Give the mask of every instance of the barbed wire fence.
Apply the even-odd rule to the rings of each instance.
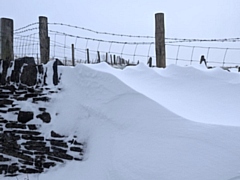
[[[87,63],[87,59],[90,58],[90,63],[96,63],[102,61],[116,61],[121,64],[123,63],[136,64],[139,62],[147,63],[150,57],[155,61],[155,37],[151,36],[130,35],[113,33],[96,31],[82,27],[59,23],[48,23],[48,30],[50,38],[50,59],[54,59],[57,58],[61,60],[67,65],[71,65],[72,61],[72,43],[74,46],[75,63]],[[191,39],[169,38],[165,38],[167,64],[191,65],[194,64],[199,63],[201,54],[205,56],[209,66],[238,66],[240,63],[240,38],[214,39]],[[39,44],[39,23],[36,22],[14,30],[14,54],[15,58],[27,56],[33,56],[38,63],[40,51]],[[215,46],[210,46],[211,42],[215,44]]]

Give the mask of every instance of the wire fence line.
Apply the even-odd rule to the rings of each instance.
[[[48,29],[50,40],[50,58],[53,59],[58,58],[58,59],[71,62],[72,56],[72,48],[71,44],[74,44],[75,58],[76,62],[86,62],[87,54],[88,51],[92,62],[96,62],[101,56],[101,61],[105,61],[106,59],[110,59],[110,55],[115,55],[132,63],[142,62],[146,63],[151,56],[154,62],[155,59],[155,44],[153,36],[133,35],[121,34],[97,31],[82,27],[59,23],[48,23]],[[199,63],[201,55],[205,55],[208,63],[213,66],[238,66],[240,63],[240,38],[207,39],[197,39],[165,38],[167,64],[178,64],[187,65],[197,63]],[[35,22],[23,27],[14,30],[14,54],[15,58],[27,56],[32,56],[39,62],[40,51],[39,44],[39,23]],[[226,47],[225,43],[231,43],[235,45],[234,47],[230,46]],[[218,46],[210,46],[210,43],[218,43]]]

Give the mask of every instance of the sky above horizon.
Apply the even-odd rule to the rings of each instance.
[[[161,0],[145,1],[141,0],[135,1],[124,0],[118,1],[107,0],[103,1],[85,0],[79,1],[75,0],[61,1],[53,0],[49,1],[45,0],[23,0],[19,1],[11,0],[1,2],[0,13],[0,17],[5,17],[14,19],[15,29],[37,21],[38,21],[38,16],[47,16],[50,22],[58,22],[70,24],[88,28],[100,31],[112,32],[129,34],[152,35],[154,34],[154,13],[164,12],[165,16],[166,37],[187,38],[222,38],[239,37],[240,31],[239,19],[240,15],[239,9],[240,5],[240,1],[236,0],[213,0],[209,1],[205,0],[196,0],[198,1],[184,0],[180,1],[172,0],[165,1]]]
[[[49,1],[45,0],[21,0],[19,1],[11,0],[1,2],[0,13],[0,17],[10,18],[14,19],[14,29],[20,28],[29,24],[38,22],[38,16],[44,16],[48,17],[48,22],[53,23],[62,23],[90,29],[97,31],[120,34],[154,36],[155,32],[155,13],[164,13],[165,19],[165,38],[210,39],[240,38],[240,25],[239,21],[240,13],[239,9],[240,5],[240,0],[213,0],[209,1],[205,0],[181,0],[183,1],[170,0],[166,1],[160,0],[145,1],[141,0],[123,0],[119,1],[107,0],[103,1],[85,0],[79,1],[75,0],[61,1],[53,0]],[[220,43],[216,44],[212,43],[208,43],[194,44],[202,46],[209,47],[240,48],[240,41],[232,43]],[[225,50],[211,50],[210,55],[217,54],[213,56],[209,56],[209,61],[217,61],[221,62],[224,57]],[[232,51],[227,53],[226,61],[231,62],[239,62],[240,50]],[[187,59],[191,57],[192,48],[188,48],[185,53],[184,48],[181,48],[178,58]],[[123,48],[125,54],[135,54],[135,47],[124,47],[122,45],[115,48],[120,53]],[[169,47],[167,48],[168,57],[175,58],[177,55],[177,47]],[[207,48],[194,51],[195,62],[203,54],[207,55]],[[139,45],[136,54],[140,54],[144,51],[145,56],[148,52],[148,47],[141,48]],[[120,37],[117,41],[128,41],[124,37]],[[99,44],[95,43],[93,50],[97,51]],[[151,56],[154,56],[154,45],[151,48]],[[82,49],[85,49],[87,42],[82,42]],[[107,52],[111,45],[107,45],[103,51]],[[74,35],[84,36],[80,31]],[[92,34],[88,37],[95,38]],[[73,30],[67,33],[73,34]],[[114,37],[110,37],[112,41]],[[194,45],[189,43],[186,45]],[[173,63],[176,62],[174,58]]]

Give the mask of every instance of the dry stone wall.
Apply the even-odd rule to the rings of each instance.
[[[50,168],[71,160],[79,161],[83,160],[85,142],[77,142],[77,136],[67,137],[59,133],[52,130],[49,137],[45,137],[45,132],[41,132],[41,127],[52,122],[51,114],[46,107],[43,107],[41,102],[47,103],[51,101],[51,95],[61,93],[61,88],[56,88],[52,89],[44,84],[45,79],[44,71],[32,64],[31,67],[37,70],[29,71],[27,83],[29,79],[34,80],[29,84],[23,83],[23,66],[27,66],[25,61],[21,66],[15,62],[15,67],[13,68],[10,66],[4,70],[3,65],[0,71],[1,78],[0,91],[0,176],[16,176],[25,173],[29,174],[32,173],[40,173],[44,172]],[[25,103],[31,103],[33,107],[38,108],[34,110],[22,110],[21,104]],[[59,79],[56,77],[47,77],[53,79],[56,86]],[[38,79],[39,73],[42,73],[42,79]],[[12,74],[8,75],[9,69],[11,67]],[[5,117],[16,117],[13,119],[9,119]],[[41,81],[41,83],[37,82],[37,79]]]

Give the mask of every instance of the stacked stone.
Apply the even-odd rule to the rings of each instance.
[[[84,144],[76,141],[77,137],[73,136],[72,138],[64,136],[56,132],[52,131],[49,133],[51,134],[50,138],[45,138],[46,132],[41,132],[40,127],[44,124],[46,125],[51,122],[51,115],[45,107],[38,106],[39,102],[49,102],[52,93],[58,93],[61,89],[52,90],[46,86],[42,66],[36,66],[31,58],[25,59],[27,58],[6,65],[4,61],[0,60],[0,65],[2,68],[2,72],[0,72],[0,175],[9,176],[16,176],[19,174],[41,173],[52,167],[65,162],[73,160],[82,161],[83,157],[83,149]],[[19,104],[25,101],[28,103],[33,103],[38,109],[31,111],[22,110]],[[54,85],[58,85],[58,78],[55,71],[55,77],[53,77]],[[12,68],[12,72],[11,76],[7,77],[7,67]],[[41,120],[37,125],[30,122],[36,118]],[[41,81],[36,77],[38,73],[42,74],[43,79]],[[16,117],[15,120],[6,119],[3,117]],[[55,63],[55,70],[56,72],[57,61]],[[23,71],[20,71],[24,65]],[[26,66],[23,64],[29,64]],[[39,112],[36,114],[33,112]],[[7,116],[11,114],[13,116]]]
[[[68,160],[76,160],[81,161],[83,157],[83,144],[78,142],[75,140],[67,141],[68,137],[61,135],[51,130],[51,138],[45,140],[43,133],[37,129],[42,125],[30,124],[23,124],[18,122],[12,121],[8,121],[1,118],[1,127],[5,126],[4,130],[0,134],[1,141],[0,142],[0,174],[4,174],[6,176],[15,176],[19,174],[26,173],[28,174],[33,173],[41,173],[48,169],[57,165],[65,162]],[[69,154],[75,153],[74,156]]]
[[[0,110],[1,114],[13,113],[17,116],[16,120],[7,120],[0,116],[0,174],[7,176],[16,176],[23,173],[41,173],[50,168],[62,163],[64,163],[69,160],[76,160],[81,161],[83,158],[83,143],[80,143],[75,140],[78,137],[73,137],[71,141],[68,141],[69,137],[63,136],[51,130],[51,138],[45,139],[44,134],[39,129],[42,125],[41,123],[37,124],[31,124],[31,120],[35,118],[41,119],[43,123],[51,123],[51,115],[48,113],[46,108],[37,106],[39,114],[35,114],[31,111],[21,111],[21,107],[17,103],[24,101],[30,102],[36,104],[40,101],[49,102],[51,93],[58,93],[59,89],[54,91],[46,87],[38,88],[39,89],[34,88],[24,87],[17,89],[12,86],[0,86]]]

